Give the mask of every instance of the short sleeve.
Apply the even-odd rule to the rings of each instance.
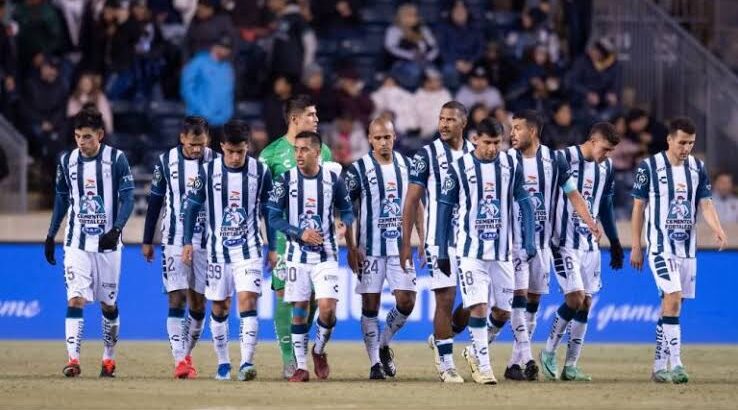
[[[646,161],[642,161],[636,170],[634,180],[632,191],[631,195],[635,198],[646,200],[648,199],[650,183],[650,167]]]
[[[118,192],[128,190],[134,188],[134,183],[130,168],[125,154],[121,152],[118,156],[115,165],[115,176],[118,181]]]
[[[571,177],[572,175],[571,169],[564,156],[563,152],[555,152],[555,163],[557,179],[556,183],[559,188],[564,187]]]
[[[415,155],[412,161],[412,165],[410,170],[409,183],[420,185],[426,188],[429,175],[429,161],[426,149],[420,149]]]
[[[163,196],[166,194],[167,185],[167,181],[164,175],[164,168],[160,157],[154,168],[153,173],[151,187],[150,189],[152,194]]]
[[[519,202],[529,197],[530,195],[524,186],[524,180],[522,168],[522,164],[515,167],[513,179],[513,193],[515,201]]]
[[[200,165],[197,176],[193,182],[193,185],[188,195],[188,199],[189,199],[199,204],[204,204],[206,197],[206,190],[207,174],[204,167]]]
[[[696,194],[696,199],[699,200],[711,197],[711,183],[704,163],[701,161],[698,163],[699,167],[699,179]]]
[[[454,162],[447,173],[441,186],[441,192],[438,199],[440,201],[449,204],[457,204],[459,200],[459,188],[460,182],[459,177],[458,164]]]
[[[351,199],[347,191],[346,186],[341,178],[336,178],[334,186],[334,199],[335,205],[338,210],[343,212],[352,210]]]

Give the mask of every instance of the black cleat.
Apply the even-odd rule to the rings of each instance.
[[[537,381],[538,377],[539,369],[535,361],[536,360],[531,360],[526,363],[524,373],[525,379],[529,381]]]
[[[385,375],[383,371],[382,366],[380,363],[376,363],[372,367],[371,366],[369,379],[372,380],[382,380],[386,379]]]
[[[392,350],[389,346],[384,346],[379,349],[379,353],[380,359],[383,369],[385,375],[389,377],[395,377],[396,373],[396,368],[393,360],[394,358],[394,354]]]
[[[505,379],[512,380],[521,381],[526,380],[521,367],[517,364],[513,364],[512,366],[506,368],[504,375]]]

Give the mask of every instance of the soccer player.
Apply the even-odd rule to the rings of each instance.
[[[668,149],[644,160],[637,169],[633,188],[634,204],[632,215],[632,240],[631,265],[641,271],[643,264],[643,255],[641,240],[645,216],[648,262],[658,288],[662,295],[661,318],[657,323],[655,352],[652,380],[661,383],[688,383],[689,377],[680,357],[681,343],[681,333],[679,319],[683,299],[694,299],[696,282],[696,217],[698,204],[703,213],[705,221],[714,232],[720,251],[726,246],[726,236],[711,198],[711,186],[705,163],[691,155],[696,139],[696,127],[689,118],[676,118],[671,123],[667,139]],[[667,368],[670,361],[671,371]]]
[[[334,206],[339,211],[341,219],[350,233],[354,216],[351,203],[343,181],[336,172],[329,170],[320,164],[319,159],[322,145],[320,134],[310,131],[303,131],[296,135],[294,148],[297,167],[285,173],[277,179],[269,196],[268,208],[270,229],[282,231],[289,239],[286,253],[287,277],[285,300],[293,304],[291,334],[297,367],[289,382],[306,382],[310,379],[307,367],[308,334],[307,313],[313,287],[319,310],[316,339],[312,351],[315,375],[321,379],[327,379],[330,371],[325,350],[336,322],[335,310],[339,292],[339,269],[337,259],[337,246],[333,220]],[[346,235],[347,248],[354,247],[352,235]],[[269,241],[270,251],[274,250],[276,243]]]
[[[200,175],[194,180],[192,193],[188,197],[185,209],[182,261],[191,266],[196,258],[193,244],[194,236],[200,236],[202,232],[196,232],[196,227],[201,226],[199,212],[204,206],[206,214],[207,236],[207,276],[205,290],[205,297],[212,302],[210,328],[218,361],[218,366],[215,378],[219,380],[229,380],[231,368],[228,346],[228,319],[232,295],[235,289],[240,319],[240,340],[241,360],[238,375],[238,380],[245,381],[255,379],[257,373],[253,361],[258,332],[257,302],[261,292],[262,270],[263,265],[262,250],[263,245],[259,225],[259,218],[263,217],[267,194],[271,187],[271,176],[265,165],[248,156],[249,127],[241,120],[232,120],[224,125],[224,138],[220,145],[224,155],[200,167]]]
[[[56,180],[56,197],[50,227],[45,242],[45,258],[52,265],[56,264],[54,239],[66,213],[67,219],[64,246],[64,269],[68,304],[65,323],[65,330],[68,358],[63,374],[69,378],[80,375],[80,350],[84,325],[83,310],[85,304],[99,301],[102,309],[102,324],[104,348],[100,377],[115,377],[115,348],[118,338],[120,323],[117,301],[120,272],[122,243],[119,237],[133,209],[133,180],[125,153],[101,143],[104,136],[104,125],[101,113],[92,107],[79,112],[73,119],[74,136],[78,148],[61,156],[57,167]]]
[[[307,95],[299,95],[286,101],[284,107],[284,117],[288,127],[287,133],[267,146],[260,154],[260,160],[267,165],[274,180],[296,166],[295,152],[294,148],[296,135],[303,131],[317,132],[318,124],[318,118],[315,104]],[[295,369],[295,365],[290,331],[292,307],[290,303],[284,301],[285,278],[287,270],[284,258],[286,247],[285,237],[281,232],[277,232],[277,245],[274,252],[270,252],[270,259],[277,259],[276,267],[272,272],[271,285],[276,294],[277,299],[274,320],[276,336],[279,344],[283,362],[283,373],[285,378],[291,377]],[[330,149],[324,144],[321,149],[321,161],[331,161]],[[312,324],[315,311],[314,300],[311,299],[308,324]]]
[[[163,238],[162,263],[162,275],[164,287],[167,292],[169,309],[166,325],[175,365],[174,376],[178,378],[194,378],[197,374],[190,355],[202,334],[205,312],[205,287],[207,263],[205,212],[201,211],[197,218],[193,240],[195,253],[192,265],[183,264],[181,256],[183,241],[184,202],[193,189],[201,165],[213,159],[215,154],[208,147],[208,123],[204,118],[197,116],[188,116],[184,120],[179,138],[180,144],[160,156],[154,169],[143,237],[142,254],[147,262],[152,262],[154,255],[153,240],[155,227],[164,204],[165,215],[162,219],[161,229]],[[189,304],[189,313],[185,319],[185,308]]]
[[[440,137],[418,151],[415,156],[403,212],[402,238],[400,261],[402,267],[408,270],[411,263],[411,230],[417,219],[417,213],[422,196],[426,205],[425,220],[425,243],[419,247],[418,252],[422,262],[427,259],[431,276],[431,288],[435,293],[434,332],[429,339],[429,345],[434,351],[434,357],[439,378],[445,383],[463,383],[463,378],[458,374],[453,358],[453,343],[452,314],[457,284],[455,272],[457,268],[453,245],[454,235],[444,235],[442,227],[454,217],[455,209],[447,207],[448,214],[441,214],[438,209],[438,200],[451,165],[457,159],[474,149],[473,144],[463,138],[463,131],[466,125],[467,111],[463,104],[456,101],[451,101],[444,104],[439,115],[439,131]]]
[[[559,378],[565,381],[588,381],[592,379],[577,366],[583,344],[592,297],[601,289],[601,260],[598,242],[600,233],[592,230],[584,221],[581,213],[575,209],[564,188],[559,188],[556,193],[554,201],[554,228],[552,236],[552,250],[555,274],[559,285],[565,295],[565,302],[559,307],[545,346],[541,353],[541,366],[546,379],[555,380],[557,376],[556,350],[568,325],[569,337],[565,365]],[[619,240],[613,214],[613,178],[612,161],[607,157],[619,142],[619,138],[612,124],[601,122],[593,125],[588,138],[583,144],[566,148],[558,153],[570,167],[570,174],[585,201],[591,217],[600,221],[611,245],[610,265],[614,270],[622,269],[623,250]]]
[[[447,206],[458,207],[458,228],[455,253],[459,260],[458,274],[464,308],[470,310],[469,326],[476,365],[471,366],[473,380],[480,384],[497,384],[490,362],[487,318],[489,305],[493,305],[490,320],[505,323],[510,317],[514,278],[511,252],[512,248],[513,202],[517,202],[521,215],[525,241],[524,245],[526,261],[534,258],[537,252],[533,237],[534,229],[532,199],[524,188],[522,170],[511,155],[500,151],[499,147],[504,130],[499,122],[489,117],[479,123],[475,150],[454,162],[441,188],[442,209]],[[443,227],[443,232],[453,232],[452,222],[448,219]]]
[[[517,202],[513,203],[513,264],[515,271],[515,290],[513,295],[511,323],[514,335],[513,352],[504,375],[505,379],[534,381],[538,379],[538,367],[532,355],[530,342],[536,323],[536,315],[542,294],[548,294],[549,273],[551,268],[551,254],[550,243],[553,227],[551,221],[553,203],[557,189],[561,189],[572,206],[596,238],[600,236],[599,229],[588,211],[587,205],[577,188],[576,182],[568,173],[569,166],[565,163],[563,158],[548,147],[539,143],[543,121],[535,111],[527,110],[515,114],[512,121],[511,140],[512,148],[508,152],[516,161],[522,171],[524,188],[531,196],[530,200],[533,207],[535,233],[534,244],[537,249],[536,257],[528,261],[526,251],[523,246],[522,213]]]
[[[402,223],[402,212],[407,190],[411,165],[409,159],[393,150],[396,139],[395,131],[392,122],[379,118],[370,122],[368,139],[373,150],[352,164],[345,173],[345,183],[352,201],[359,201],[359,247],[348,248],[348,263],[359,278],[355,291],[362,295],[362,313],[361,322],[364,341],[370,361],[370,379],[385,379],[385,375],[393,377],[397,374],[389,344],[393,337],[404,325],[414,307],[416,296],[416,274],[412,267],[406,271],[400,266],[399,257]],[[378,319],[381,291],[386,280],[395,298],[395,307],[387,313],[385,327],[380,336]],[[422,224],[417,227],[422,234]]]

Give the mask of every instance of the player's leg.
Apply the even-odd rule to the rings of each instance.
[[[263,261],[259,258],[235,262],[231,266],[232,271],[239,273],[234,276],[234,283],[237,294],[239,315],[240,319],[239,335],[241,359],[237,378],[242,381],[253,380],[257,374],[253,359],[257,342],[259,323],[257,313],[258,298],[261,294],[262,272]]]
[[[364,342],[370,363],[370,379],[385,379],[381,366],[379,355],[379,328],[378,313],[380,302],[380,295],[384,282],[386,270],[387,259],[382,257],[377,257],[367,256],[365,260],[354,291],[361,296],[362,302],[361,328]]]
[[[207,299],[211,301],[211,312],[210,329],[213,341],[213,347],[215,351],[218,363],[218,366],[215,377],[216,380],[230,380],[231,376],[231,368],[228,344],[229,326],[228,320],[231,303],[231,299],[234,289],[232,270],[230,268],[230,264],[216,263],[209,263],[207,269],[207,282],[205,290],[205,295]]]
[[[585,297],[581,306],[573,318],[569,325],[569,342],[567,346],[567,350],[564,369],[561,374],[561,379],[569,381],[590,381],[591,377],[585,374],[577,365],[584,344],[590,307],[592,302],[592,295],[598,293],[602,286],[601,279],[601,257],[599,249],[592,251],[580,251],[580,262],[581,266],[580,270],[585,291]]]
[[[416,300],[416,272],[412,267],[406,272],[402,269],[399,263],[399,257],[389,257],[387,264],[387,281],[395,299],[395,305],[387,314],[385,326],[381,334],[379,344],[379,356],[384,372],[387,376],[394,377],[396,374],[396,366],[394,362],[394,354],[389,345],[394,336],[403,327],[414,308]]]
[[[525,307],[527,303],[527,295],[530,272],[530,266],[527,260],[527,256],[522,256],[520,251],[516,250],[513,252],[514,282],[514,289],[512,305],[511,323],[511,327],[513,331],[513,349],[504,374],[505,379],[518,380],[525,380],[522,368],[520,363],[526,363],[532,359],[530,352],[529,332],[525,318]],[[521,334],[525,331],[525,335]]]
[[[306,382],[310,379],[307,364],[307,353],[309,336],[307,322],[309,303],[311,291],[310,275],[313,265],[294,263],[286,263],[286,279],[284,291],[284,300],[292,304],[291,319],[291,341],[295,362],[296,368],[292,375],[288,380],[291,382]]]
[[[436,302],[433,321],[434,333],[429,339],[429,346],[433,349],[438,375],[443,381],[455,383],[464,382],[458,373],[453,358],[453,339],[452,322],[454,303],[456,293],[457,275],[451,264],[452,258],[446,263],[439,264],[437,259],[438,251],[437,247],[428,247],[426,251],[426,259],[430,261],[431,279],[431,288]]]
[[[95,299],[100,301],[102,312],[102,335],[104,347],[100,377],[114,377],[116,365],[115,358],[115,348],[118,341],[120,326],[120,317],[117,304],[118,288],[120,271],[122,251],[118,250],[107,253],[96,253],[92,254],[95,259],[93,271],[93,281],[95,288]]]
[[[68,377],[74,377],[80,374],[80,354],[84,325],[83,309],[87,301],[94,300],[94,294],[92,289],[91,258],[89,254],[81,250],[72,248],[65,248],[64,263],[65,282],[67,297],[67,310],[65,322],[65,332],[68,361],[63,370],[63,374]]]
[[[469,313],[468,326],[472,344],[464,350],[464,357],[470,365],[473,381],[482,384],[496,384],[496,380],[492,373],[489,355],[487,322],[488,304],[490,296],[491,279],[487,269],[489,264],[475,259],[461,258],[458,271],[458,279],[461,292],[463,306]]]
[[[192,269],[181,261],[181,247],[164,246],[162,252],[162,280],[164,288],[167,293],[168,307],[166,326],[172,354],[174,361],[174,377],[181,378],[187,378],[189,374],[189,367],[185,360],[185,349],[187,336],[185,332],[185,314],[187,290],[189,286],[187,279],[188,273]]]
[[[311,274],[311,278],[315,296],[318,303],[318,313],[316,335],[312,352],[315,373],[318,378],[325,379],[329,376],[330,371],[325,350],[327,344],[331,336],[336,323],[336,305],[338,300],[339,290],[339,284],[338,280],[339,270],[338,263],[333,261],[319,263],[315,266]]]
[[[551,248],[545,248],[539,250],[538,254],[530,268],[530,272],[525,313],[526,325],[529,332],[529,339],[533,342],[533,336],[537,323],[537,315],[540,304],[541,296],[549,293],[549,283],[552,260]]]
[[[196,372],[191,355],[202,334],[205,320],[206,300],[205,294],[208,261],[207,258],[207,250],[203,249],[197,249],[194,254],[194,258],[189,277],[189,290],[187,293],[187,303],[189,307],[189,311],[185,319],[184,336],[185,359],[189,365],[190,369],[190,377],[196,376]]]
[[[271,281],[271,285],[276,297],[276,304],[274,314],[274,328],[282,359],[283,365],[283,376],[287,379],[291,377],[296,367],[293,351],[293,344],[291,336],[292,314],[293,305],[285,300],[285,280],[287,276],[287,266],[282,255],[284,252],[279,252],[278,262],[276,266],[272,271]]]

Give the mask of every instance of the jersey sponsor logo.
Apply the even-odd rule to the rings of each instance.
[[[479,205],[475,222],[475,229],[477,230],[479,238],[484,241],[495,240],[500,236],[498,232],[501,227],[501,222],[500,201],[491,195],[487,195]]]
[[[322,236],[322,220],[320,215],[316,214],[313,209],[307,209],[304,213],[299,216],[299,226],[301,230],[310,229],[318,231]],[[320,252],[322,245],[302,245],[301,250],[308,252]],[[306,208],[316,208],[315,199],[311,198],[307,198]]]
[[[99,225],[105,226],[107,222],[107,216],[105,210],[104,203],[101,197],[90,191],[85,195],[80,198],[80,212],[78,213],[77,218],[83,232],[88,235],[99,235],[103,232],[103,228]]]
[[[223,245],[229,248],[241,247],[245,241],[245,227],[243,226],[247,219],[247,215],[245,209],[234,204],[232,206],[224,209],[223,219],[221,225],[220,234],[223,239]]]
[[[679,194],[669,203],[669,209],[665,223],[665,228],[669,233],[670,239],[677,241],[686,241],[690,236],[689,230],[690,232],[693,227],[693,218],[691,205],[684,196]],[[680,189],[679,185],[684,185],[682,184],[678,184],[677,189],[678,193]],[[684,187],[684,191],[686,191],[686,187]]]
[[[382,231],[381,236],[387,239],[397,239],[400,235],[400,229],[402,222],[400,198],[390,193],[381,203],[381,211],[378,220],[378,228]]]

